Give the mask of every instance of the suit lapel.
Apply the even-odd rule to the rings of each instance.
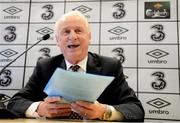
[[[87,73],[98,74],[100,74],[101,70],[101,68],[102,68],[99,60],[98,57],[93,55],[89,53],[88,55],[87,68]]]
[[[56,57],[55,57],[53,65],[56,67],[54,68],[60,67],[58,68],[66,69],[66,66],[64,56],[62,54],[60,55]]]
[[[66,70],[66,67],[65,60],[63,59],[59,66],[61,68]]]

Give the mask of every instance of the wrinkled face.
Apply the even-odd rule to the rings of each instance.
[[[64,56],[71,64],[75,64],[82,60],[87,56],[89,43],[90,43],[91,35],[91,34],[89,31],[89,29],[85,20],[78,16],[69,16],[62,20],[61,21],[58,27],[59,29],[57,36],[56,34],[57,43],[60,48],[60,49]]]

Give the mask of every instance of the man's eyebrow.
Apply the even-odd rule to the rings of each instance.
[[[77,28],[80,29],[85,29],[83,27],[79,26],[75,26],[72,28],[77,29]],[[63,27],[61,30],[71,29],[71,27]]]

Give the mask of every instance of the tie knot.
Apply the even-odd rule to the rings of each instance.
[[[73,65],[69,68],[74,72],[77,72],[80,67],[79,65]]]

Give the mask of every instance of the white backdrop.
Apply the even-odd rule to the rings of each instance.
[[[146,113],[145,118],[154,120],[158,119],[169,120],[180,120],[180,62],[180,45],[179,41],[180,3],[178,0],[0,0],[0,69],[14,59],[28,47],[35,43],[45,34],[50,34],[51,36],[49,40],[40,43],[20,58],[4,71],[0,77],[0,101],[6,103],[11,96],[26,84],[38,59],[49,57],[59,54],[54,37],[53,28],[55,22],[63,13],[73,10],[77,10],[81,12],[86,16],[92,27],[92,32],[93,36],[90,48],[90,50],[99,54],[118,58],[122,63],[124,67],[124,72],[127,78],[128,83],[135,91],[138,97],[142,102]]]

